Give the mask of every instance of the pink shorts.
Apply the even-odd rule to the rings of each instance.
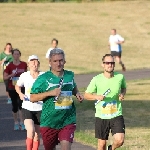
[[[64,140],[68,141],[72,143],[73,141],[74,136],[74,132],[76,128],[76,124],[71,124],[69,125],[68,125],[61,129],[55,129],[47,127],[40,127],[40,131],[42,136],[43,142],[43,144],[45,148],[45,150],[52,150],[59,142],[60,141]]]

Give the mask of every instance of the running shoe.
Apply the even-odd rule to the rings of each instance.
[[[14,125],[14,130],[19,130],[19,125],[17,124]]]
[[[12,103],[11,98],[8,98],[7,100],[7,104],[11,104]]]
[[[112,150],[112,145],[109,145],[107,148],[107,150]]]
[[[21,130],[25,130],[25,127],[23,123],[21,124],[20,125]]]

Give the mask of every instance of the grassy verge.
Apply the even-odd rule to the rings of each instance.
[[[122,150],[145,150],[149,149],[150,145],[150,128],[149,130],[150,123],[150,119],[149,102],[150,104],[149,97],[150,81],[148,78],[147,80],[143,80],[131,81],[127,82],[128,87],[128,91],[124,101],[122,102],[123,108],[123,114],[125,119],[126,129],[126,137],[124,145],[119,149]],[[93,101],[84,101],[84,102],[80,104],[77,102],[75,102],[77,107],[77,130],[75,134],[75,137],[76,141],[82,142],[84,144],[90,145],[96,148],[97,146],[97,139],[95,139],[94,134],[94,120],[95,122],[94,116],[95,110]],[[112,137],[110,134],[110,137],[108,141],[108,143],[112,143]],[[83,88],[84,89],[79,89],[82,91],[86,90]]]
[[[149,22],[150,14],[150,1],[144,0],[138,0],[136,1],[119,1],[79,3],[25,3],[21,4],[7,3],[0,3],[0,48],[2,52],[6,42],[11,42],[14,48],[19,48],[22,53],[21,59],[26,62],[29,55],[35,54],[39,56],[41,63],[41,70],[44,71],[48,69],[48,63],[45,57],[45,54],[51,45],[51,39],[55,37],[59,40],[59,47],[63,48],[66,54],[66,69],[72,70],[76,73],[82,73],[97,72],[101,69],[100,65],[102,56],[106,53],[109,53],[108,42],[111,28],[116,28],[119,34],[120,34],[125,38],[125,42],[123,45],[123,50],[122,61],[126,64],[127,70],[139,68],[148,68],[150,64],[146,62],[149,58],[150,20]],[[116,63],[116,68],[117,70],[121,69],[120,65]]]

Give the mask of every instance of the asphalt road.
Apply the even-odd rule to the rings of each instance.
[[[26,131],[14,131],[13,128],[13,120],[11,112],[11,106],[10,104],[6,104],[5,88],[3,83],[0,83],[0,150],[25,150],[26,148],[25,143],[26,135]],[[124,74],[126,79],[129,80],[141,79],[148,78],[150,77],[150,69],[144,69],[140,70],[135,70],[124,72],[125,73],[121,72]],[[89,84],[90,80],[97,74],[86,74],[82,75],[75,75],[75,80],[79,88],[85,87]],[[72,150],[95,150],[94,148],[87,146],[77,142],[74,142],[72,146]],[[39,149],[40,150],[44,150],[44,148],[42,144],[42,139],[41,141],[41,145]],[[60,150],[60,146],[59,147],[58,145],[57,150]]]

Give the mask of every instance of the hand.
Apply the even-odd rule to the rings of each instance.
[[[24,99],[25,95],[23,93],[19,93],[19,96],[21,100],[25,100],[25,97]]]
[[[104,100],[105,96],[101,95],[95,95],[95,99],[100,101]]]
[[[124,95],[123,94],[119,94],[119,99],[120,101],[124,100]]]
[[[10,78],[14,77],[16,74],[17,73],[12,73],[11,75],[10,73]]]
[[[81,104],[84,99],[83,94],[82,96],[79,92],[78,94],[77,92],[76,97]]]
[[[49,92],[53,92],[49,95],[54,96],[59,96],[61,93],[61,89],[60,88],[56,88],[53,90]]]
[[[17,73],[17,69],[16,69],[12,71],[11,77],[14,77]]]

